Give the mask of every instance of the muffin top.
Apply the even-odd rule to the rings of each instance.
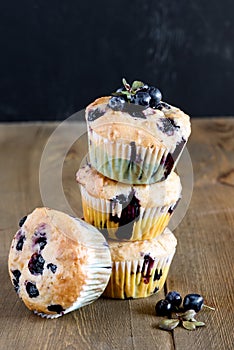
[[[146,207],[165,206],[178,201],[181,195],[182,188],[179,176],[174,171],[169,175],[165,181],[160,182],[149,185],[132,185],[119,182],[109,179],[111,178],[106,177],[101,174],[89,164],[88,164],[81,168],[80,168],[76,175],[76,179],[78,183],[85,187],[86,190],[91,196],[107,200],[121,201],[122,197],[129,198],[134,194],[139,201],[141,206]]]
[[[113,241],[109,240],[109,245],[111,252],[112,261],[126,261],[124,260],[130,261],[135,260],[142,259],[146,256],[150,256],[152,259],[164,257],[170,254],[174,253],[177,243],[177,239],[167,227],[162,234],[157,238],[149,240],[136,241],[132,242],[122,241]]]
[[[131,103],[125,102],[124,108],[121,110],[116,110],[112,108],[110,102],[113,97],[108,96],[96,99],[94,102],[87,106],[86,111],[86,119],[88,123],[90,132],[93,130],[97,133],[110,141],[115,141],[122,140],[128,142],[134,141],[137,145],[141,145],[145,147],[157,147],[159,143],[173,153],[177,145],[186,142],[191,132],[190,121],[189,116],[179,109],[161,101],[157,106],[157,108],[145,107]]]
[[[103,247],[103,251],[108,250],[106,242],[100,232],[95,228],[79,219],[75,219],[61,212],[47,208],[37,208],[29,215],[13,239],[9,254],[9,259],[8,263],[10,276],[17,292],[29,309],[48,314],[61,313],[73,305],[81,294],[86,282],[89,272],[88,268],[94,252],[94,246]]]

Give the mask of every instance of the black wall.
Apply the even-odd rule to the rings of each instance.
[[[165,101],[180,107],[193,116],[234,115],[234,0],[176,0],[120,0],[116,1],[80,0],[47,1],[33,0],[0,1],[0,121],[27,120],[44,120],[63,119],[83,108],[96,97],[108,94],[120,86],[123,75],[130,81],[138,79],[157,86],[161,89]]]

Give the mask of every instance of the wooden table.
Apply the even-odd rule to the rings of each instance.
[[[81,350],[98,349],[102,350],[117,349],[123,350],[140,349],[175,349],[180,350],[203,349],[229,350],[234,349],[233,329],[234,325],[234,285],[233,281],[234,221],[234,119],[230,118],[213,119],[192,119],[192,135],[189,141],[188,148],[192,160],[194,173],[194,185],[192,199],[187,212],[183,220],[174,232],[178,240],[178,248],[171,267],[164,291],[149,298],[136,300],[113,300],[101,298],[92,304],[56,320],[46,320],[36,316],[28,310],[14,292],[7,272],[7,260],[10,243],[17,228],[19,219],[36,207],[42,205],[39,182],[39,164],[46,142],[51,139],[51,134],[58,124],[52,123],[14,124],[1,124],[0,129],[0,162],[1,166],[0,179],[0,233],[1,237],[0,250],[0,349],[36,349],[77,349]],[[155,317],[154,304],[165,295],[166,290],[178,290],[184,297],[187,293],[196,292],[204,296],[206,304],[215,307],[215,311],[203,309],[196,318],[206,323],[206,327],[200,328],[195,331],[190,331],[177,327],[172,333],[158,329],[159,317]],[[68,150],[63,165],[62,179],[65,196],[72,210],[78,215],[82,216],[79,189],[74,180],[75,172],[78,168],[81,160],[87,151],[86,135],[82,135]],[[79,130],[79,125],[72,123],[65,126],[66,136],[62,132],[57,140],[50,159],[51,165],[48,170],[50,180],[69,137]],[[55,203],[56,208],[66,207],[55,192],[54,199],[49,191],[48,202]]]

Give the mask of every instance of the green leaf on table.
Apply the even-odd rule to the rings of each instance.
[[[166,319],[162,320],[159,324],[159,328],[166,330],[172,330],[177,327],[180,321],[177,319]]]
[[[191,331],[191,330],[195,330],[196,328],[195,322],[187,321],[183,321],[182,324],[184,328]]]
[[[186,321],[196,321],[194,317],[196,314],[197,313],[193,310],[192,309],[188,310],[184,313],[179,315],[180,317],[181,318]]]
[[[194,322],[194,324],[196,327],[200,327],[205,326],[205,323],[203,322],[198,321]]]

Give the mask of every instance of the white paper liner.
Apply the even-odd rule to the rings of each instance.
[[[164,284],[168,274],[169,268],[176,250],[176,249],[167,256],[158,258],[156,257],[153,264],[150,275],[151,276],[149,279],[147,278],[148,283],[146,283],[145,277],[148,266],[146,263],[144,267],[145,260],[144,259],[129,261],[114,261],[112,267],[112,274],[106,289],[103,294],[103,296],[111,298],[123,299],[134,298],[140,298],[147,297],[161,290]],[[155,273],[159,275],[161,271],[162,273],[159,279],[154,279]],[[145,268],[143,272],[143,267]]]
[[[110,278],[112,265],[111,258],[110,250],[108,244],[105,239],[101,234],[97,234],[97,232],[94,228],[92,233],[92,227],[80,234],[79,242],[87,247],[87,260],[82,270],[86,276],[85,283],[82,287],[80,294],[76,301],[71,306],[60,313],[51,314],[47,313],[39,312],[35,310],[34,313],[44,318],[52,319],[57,318],[79,308],[87,305],[98,299],[105,289]],[[80,225],[88,225],[79,219],[73,218]]]
[[[117,224],[110,220],[108,216],[112,213],[113,216],[115,214],[120,217],[122,209],[122,204],[118,203],[118,207],[116,208],[114,213],[112,209],[110,200],[106,200],[101,198],[97,198],[89,194],[84,186],[80,185],[81,196],[82,198],[83,213],[86,221],[93,225],[99,229],[106,229],[105,235],[108,234],[107,238],[118,240],[121,238],[116,234],[118,229],[118,224]],[[173,202],[168,205],[161,207],[140,207],[140,212],[139,216],[136,221],[132,225],[132,233],[129,239],[122,239],[132,241],[139,240],[152,239],[160,235],[168,224],[170,220],[171,216],[168,211],[171,206],[174,206],[179,198]],[[130,224],[125,226],[129,237],[129,230]],[[86,206],[90,207],[88,208],[89,213],[87,216],[87,211],[85,207]]]
[[[163,145],[159,143],[159,146],[151,148],[139,145],[135,145],[135,150],[136,156],[134,160],[131,160],[132,154],[132,147],[130,142],[125,142],[121,140],[116,142],[110,141],[97,133],[92,129],[88,127],[89,149],[89,155],[91,164],[94,168],[105,176],[106,176],[117,181],[133,184],[149,184],[164,180],[166,170],[164,164],[165,161],[169,152]],[[170,174],[167,171],[167,176]],[[116,161],[117,165],[113,163]],[[175,168],[173,167],[171,171]]]

